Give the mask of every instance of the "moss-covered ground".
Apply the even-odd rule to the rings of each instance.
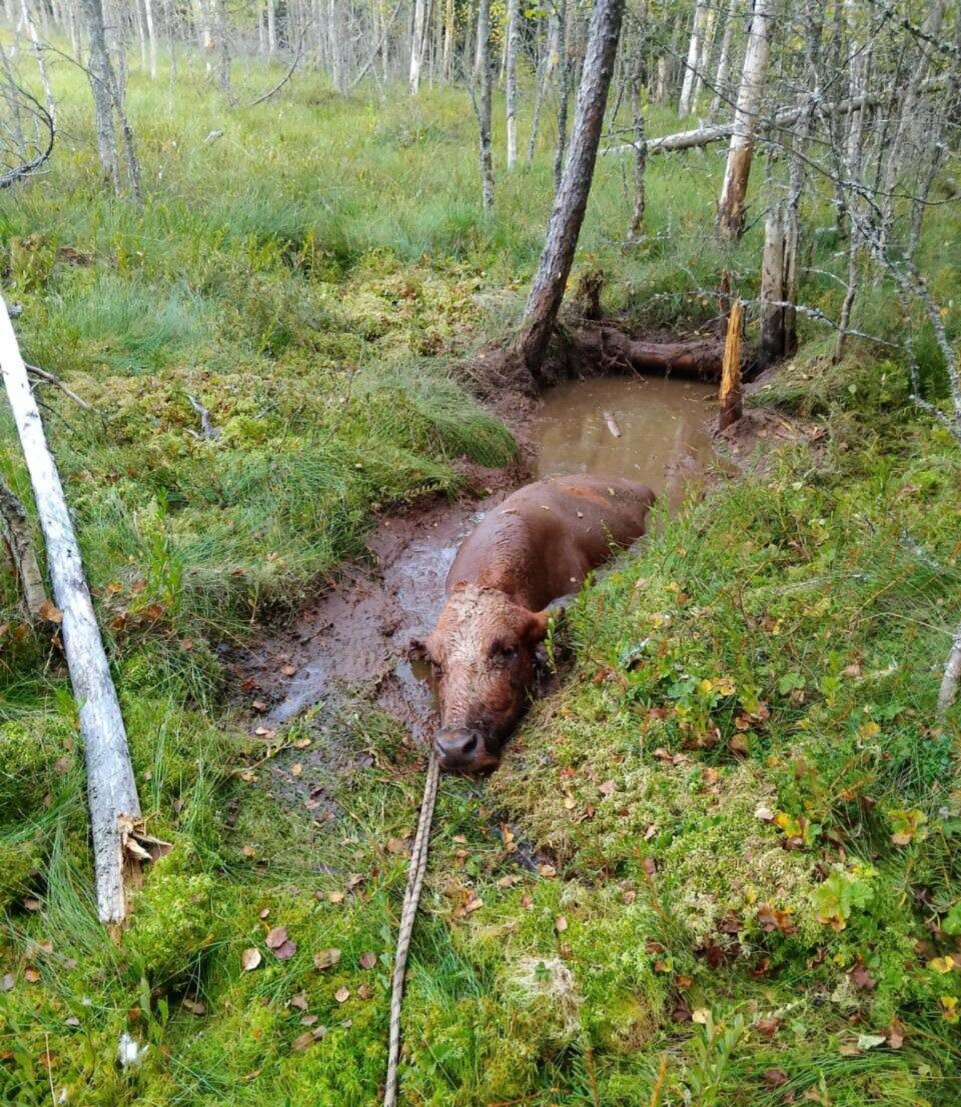
[[[61,374],[102,416],[44,389],[45,413],[106,633],[149,827],[176,847],[150,871],[123,941],[111,943],[95,919],[75,709],[56,646],[23,624],[9,568],[0,568],[0,875],[6,924],[0,949],[0,1095],[23,1105],[374,1104],[384,1072],[391,951],[423,775],[398,723],[360,701],[323,726],[309,712],[266,745],[230,714],[220,654],[290,608],[311,583],[360,550],[372,508],[457,488],[456,457],[504,464],[514,451],[510,436],[458,383],[457,362],[516,323],[550,205],[550,128],[532,170],[499,175],[496,213],[479,211],[472,114],[460,92],[339,98],[307,75],[261,109],[231,111],[184,58],[175,83],[131,74],[130,107],[144,164],[144,205],[104,194],[95,168],[86,89],[65,64],[54,64],[63,135],[49,174],[0,200],[5,295],[24,304],[19,327],[26,359]],[[961,810],[957,713],[935,722],[938,671],[959,616],[961,452],[909,406],[902,361],[861,345],[842,366],[826,365],[824,336],[808,328],[801,357],[765,393],[768,401],[822,420],[824,439],[771,456],[756,474],[722,484],[660,526],[640,555],[585,592],[551,645],[564,660],[558,689],[535,707],[502,768],[488,783],[444,780],[405,1008],[404,1101],[413,1104],[948,1105],[961,1102]],[[757,229],[727,252],[710,238],[716,156],[650,163],[648,240],[625,252],[630,175],[616,158],[601,162],[577,266],[609,273],[608,306],[649,322],[684,324],[712,310],[692,289],[713,287],[726,264],[743,294],[755,287]],[[265,756],[277,746],[331,750],[308,782],[326,801],[297,807],[278,797]],[[923,247],[931,284],[956,328],[957,219],[940,208]],[[861,328],[891,337],[898,327],[889,290],[877,285],[858,303]],[[0,468],[27,500],[29,491],[10,424],[3,415]],[[803,285],[806,302],[836,312],[837,284],[814,273]],[[810,267],[836,266],[834,233],[819,227]],[[189,396],[207,408],[220,437],[204,441]],[[940,366],[922,343],[928,387],[937,395]],[[126,1033],[139,1061],[121,1067],[117,1046]]]

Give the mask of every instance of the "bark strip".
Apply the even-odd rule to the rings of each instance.
[[[722,431],[737,422],[743,414],[741,379],[741,337],[743,308],[740,300],[734,300],[731,306],[724,350],[719,400],[720,404],[719,427]]]

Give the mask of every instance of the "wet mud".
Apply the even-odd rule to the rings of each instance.
[[[332,721],[342,704],[358,699],[383,708],[403,721],[414,741],[425,741],[436,721],[429,669],[406,659],[409,640],[431,630],[444,602],[444,581],[459,544],[491,508],[528,480],[575,473],[602,473],[625,476],[648,484],[675,506],[717,459],[712,446],[713,386],[684,379],[640,378],[635,375],[564,382],[537,399],[503,392],[494,407],[515,433],[521,448],[521,462],[507,470],[489,470],[462,461],[466,492],[456,501],[438,500],[383,517],[368,538],[369,561],[343,566],[334,584],[315,596],[290,623],[235,661],[234,670],[247,696],[254,730],[271,739],[277,729],[313,707],[314,725]],[[778,437],[779,423],[765,418],[763,427],[751,424],[753,437]],[[732,462],[740,447],[730,434],[721,444]]]

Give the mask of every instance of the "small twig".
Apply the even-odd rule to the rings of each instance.
[[[37,383],[42,382],[56,387],[83,409],[101,414],[87,402],[70,389],[56,374],[27,363],[28,373],[37,379]]]
[[[200,418],[201,430],[200,436],[195,432],[191,432],[195,438],[206,440],[214,440],[218,438],[221,432],[219,428],[214,427],[210,417],[210,412],[191,395],[187,393],[187,398],[193,408]]]

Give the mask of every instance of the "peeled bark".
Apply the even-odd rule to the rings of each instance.
[[[717,228],[722,237],[737,238],[743,229],[745,201],[753,153],[754,139],[769,62],[771,39],[769,28],[771,0],[755,0],[755,4],[741,80],[727,165],[717,215]]]
[[[56,466],[51,455],[5,303],[0,298],[0,367],[31,481],[44,538],[55,603],[62,613],[62,636],[84,743],[99,918],[106,924],[120,925],[128,914],[127,891],[129,883],[139,875],[139,860],[146,854],[134,839],[142,828],[139,801],[120,708],[83,571],[80,553]]]
[[[546,354],[573,260],[590,190],[624,9],[624,0],[597,0],[592,13],[582,78],[578,94],[573,130],[562,181],[555,195],[544,248],[526,307],[520,351],[527,367],[536,380]]]
[[[953,704],[956,698],[958,685],[961,680],[961,628],[959,628],[954,635],[952,647],[947,660],[939,693],[937,706],[939,715],[947,712]]]

